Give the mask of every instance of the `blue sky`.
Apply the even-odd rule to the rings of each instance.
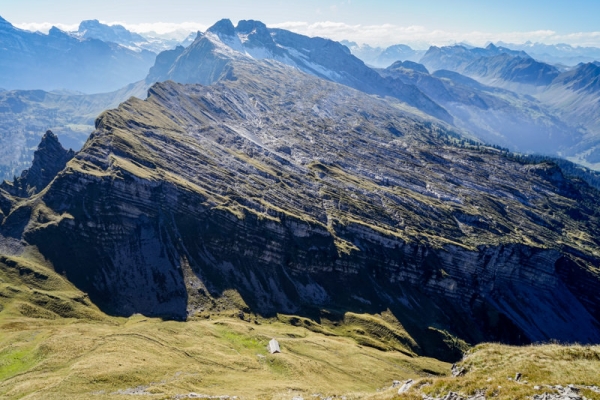
[[[226,0],[214,1],[194,0],[88,0],[84,1],[64,0],[0,0],[0,15],[17,26],[27,29],[47,30],[53,24],[65,29],[73,29],[82,20],[95,18],[108,23],[121,23],[130,29],[138,31],[202,30],[221,18],[230,18],[234,23],[241,19],[258,19],[272,26],[284,27],[304,34],[326,36],[336,40],[347,39],[378,45],[406,42],[436,44],[465,41],[477,44],[499,40],[521,42],[528,40],[550,43],[565,42],[578,45],[600,45],[600,0],[551,1],[513,0],[492,1],[456,0],[387,1],[382,0],[306,1]]]

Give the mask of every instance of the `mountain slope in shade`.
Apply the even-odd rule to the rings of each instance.
[[[195,42],[184,50],[180,48],[157,57],[157,62],[150,72],[147,81],[153,82],[171,79],[177,82],[210,84],[220,79],[233,79],[230,61],[236,61],[270,59],[292,66],[312,75],[349,86],[367,93],[394,97],[426,113],[444,121],[451,122],[451,116],[441,107],[412,85],[408,85],[399,80],[383,78],[357,58],[351,55],[346,47],[337,42],[320,38],[311,38],[280,29],[268,29],[263,23],[256,21],[239,21],[237,28],[228,20],[221,20],[203,34],[199,34]],[[175,58],[171,66],[167,63]]]
[[[534,93],[544,89],[548,85],[561,73],[556,67],[536,61],[530,57],[525,57],[515,56],[508,54],[502,54],[491,57],[482,57],[468,64],[461,72],[466,75],[477,79],[483,83],[499,87],[503,87],[523,92],[530,90]]]
[[[208,310],[230,307],[270,315],[277,312],[311,316],[349,311],[376,313],[390,310],[415,341],[412,347],[418,354],[441,354],[453,360],[456,356],[448,347],[446,331],[471,342],[498,340],[514,343],[553,339],[586,342],[600,342],[600,282],[597,271],[600,210],[596,202],[597,192],[582,182],[565,178],[557,166],[550,164],[523,165],[492,151],[469,150],[448,145],[459,137],[440,126],[401,111],[399,101],[379,99],[348,87],[319,79],[270,60],[230,61],[236,77],[207,86],[162,82],[151,87],[147,101],[133,98],[101,116],[87,144],[42,192],[12,207],[1,225],[0,232],[37,246],[42,254],[104,310],[121,316],[137,313],[183,319]]]
[[[443,47],[431,46],[423,56],[419,62],[427,67],[430,71],[434,71],[442,69],[462,72],[471,63],[483,57],[494,57],[504,54],[515,57],[527,58],[529,57],[525,52],[512,50],[502,47],[498,47],[490,43],[486,48],[467,47],[463,45],[445,46]]]
[[[44,90],[65,89],[88,93],[108,92],[119,89],[126,85],[144,78],[155,59],[155,54],[148,51],[136,52],[114,43],[109,43],[94,39],[79,39],[54,27],[46,35],[38,32],[34,33],[15,28],[7,21],[0,17],[0,87],[7,89],[40,89]]]

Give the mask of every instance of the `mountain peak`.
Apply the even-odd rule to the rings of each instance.
[[[255,30],[259,31],[260,30],[267,30],[267,26],[263,23],[261,21],[251,20],[240,20],[236,28],[237,33],[247,34],[251,33]]]
[[[81,21],[80,25],[79,26],[78,31],[81,32],[92,27],[98,27],[101,25],[99,21],[100,20],[94,19],[92,20],[87,20]]]
[[[425,66],[421,64],[406,60],[408,61],[397,61],[387,68],[389,70],[403,69],[408,70],[412,70],[421,73],[425,74],[429,74],[429,72]]]
[[[42,138],[37,150],[35,151],[33,161],[30,168],[22,172],[21,176],[15,180],[12,184],[4,182],[1,187],[14,195],[21,197],[28,197],[40,191],[48,185],[60,171],[64,168],[66,164],[74,155],[74,150],[65,150],[60,143],[58,138],[52,131],[48,130]]]
[[[236,31],[240,38],[247,46],[254,47],[260,47],[269,48],[273,53],[278,51],[277,47],[272,38],[270,32],[265,24],[259,21],[251,20],[243,20],[238,23]]]
[[[218,36],[224,35],[225,36],[231,37],[235,35],[235,28],[230,19],[222,19],[216,23],[206,31],[219,35]]]
[[[70,36],[66,32],[60,29],[55,26],[52,26],[48,34],[50,36]]]

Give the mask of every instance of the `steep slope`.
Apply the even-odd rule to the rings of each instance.
[[[408,85],[399,80],[382,77],[351,54],[346,47],[337,42],[317,37],[311,38],[280,29],[269,29],[259,21],[239,21],[237,28],[228,20],[221,20],[211,27],[203,34],[199,34],[194,43],[185,49],[179,48],[157,57],[157,62],[147,78],[147,82],[170,80],[182,83],[194,83],[209,84],[226,77],[230,73],[229,60],[251,60],[270,59],[292,66],[312,75],[349,86],[367,93],[394,97],[425,113],[447,122],[452,120],[448,112],[412,85]],[[172,65],[167,63],[172,60]]]
[[[142,81],[122,88],[114,92],[90,95],[52,92],[47,92],[40,90],[25,90],[5,91],[0,93],[0,162],[0,180],[11,180],[31,165],[33,154],[44,132],[49,129],[57,135],[65,146],[78,151],[94,129],[95,118],[102,112],[113,107],[133,96],[145,98],[149,85]]]
[[[38,32],[34,33],[15,28],[7,21],[0,17],[0,87],[7,89],[40,89],[44,90],[65,89],[89,93],[109,92],[144,78],[155,59],[155,53],[147,51],[136,52],[114,43],[109,43],[94,39],[80,39],[53,27],[47,36]]]
[[[42,138],[41,142],[34,154],[32,166],[28,169],[22,172],[21,176],[11,183],[3,182],[0,187],[12,195],[20,197],[29,197],[34,194],[39,192],[49,184],[59,172],[63,170],[69,160],[73,158],[75,152],[71,149],[67,150],[63,148],[58,139],[49,129]]]
[[[587,123],[593,130],[598,131],[600,128],[600,121],[598,117],[598,99],[600,96],[600,65],[597,63],[588,63],[586,64],[580,64],[578,67],[563,73],[554,79],[546,92],[539,96],[544,101],[553,105],[556,110],[562,112],[571,119],[583,123]]]
[[[547,110],[544,105],[528,96],[524,96],[505,90],[487,86],[458,73],[445,70],[438,70],[432,76],[422,64],[406,61],[394,63],[388,69],[378,71],[384,76],[391,76],[418,87],[424,93],[451,113],[456,126],[474,134],[478,138],[486,142],[504,146],[514,151],[553,154],[569,150],[580,141],[582,136],[578,129],[563,122]]]
[[[522,165],[493,152],[463,149],[446,145],[456,137],[441,127],[401,112],[398,103],[383,101],[340,85],[318,79],[271,61],[230,61],[234,78],[207,87],[167,82],[153,85],[146,102],[134,98],[101,116],[87,144],[45,190],[12,208],[2,224],[2,231],[38,247],[43,255],[105,311],[123,316],[138,313],[184,319],[209,310],[234,308],[266,314],[289,312],[320,319],[323,312],[331,319],[348,311],[377,313],[389,309],[415,341],[410,348],[418,354],[444,354],[449,360],[458,356],[449,349],[451,334],[470,341],[499,340],[515,343],[552,339],[587,342],[600,342],[598,285],[598,223],[597,192],[579,181],[566,180],[555,165]]]

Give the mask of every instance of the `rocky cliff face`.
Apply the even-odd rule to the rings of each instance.
[[[4,219],[1,233],[36,246],[46,258],[106,312],[122,315],[135,313],[184,319],[207,310],[234,308],[266,314],[280,312],[334,319],[346,311],[379,312],[390,309],[416,341],[415,352],[440,355],[452,334],[472,342],[498,340],[516,343],[553,339],[586,342],[600,342],[600,311],[597,192],[581,182],[564,178],[559,168],[550,164],[523,165],[492,151],[453,147],[457,134],[401,111],[400,103],[378,99],[270,61],[230,63],[234,77],[209,86],[162,83],[153,86],[146,101],[133,98],[101,116],[89,141],[44,191],[15,206]]]
[[[72,149],[65,150],[59,142],[58,138],[52,131],[48,130],[42,138],[37,150],[35,151],[32,166],[28,169],[23,171],[20,177],[15,179],[15,181],[10,183],[5,181],[0,185],[0,187],[15,196],[22,197],[29,197],[45,188],[73,157],[75,153]]]

